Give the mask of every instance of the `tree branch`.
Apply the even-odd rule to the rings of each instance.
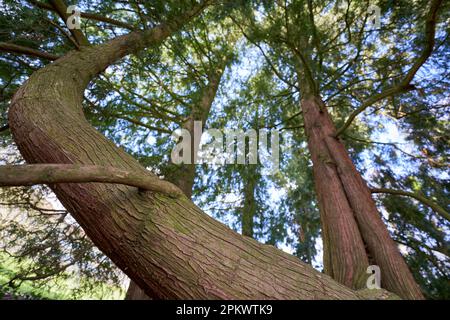
[[[411,90],[416,87],[410,83],[421,66],[425,63],[432,53],[435,43],[435,36],[437,20],[437,13],[439,8],[443,1],[444,0],[434,0],[431,4],[430,10],[427,16],[425,31],[425,37],[426,43],[420,55],[401,82],[394,86],[372,96],[363,102],[361,106],[352,112],[342,127],[338,129],[335,135],[337,137],[343,133],[351,124],[354,119],[367,108],[377,102],[387,97],[393,96],[393,95]]]
[[[87,19],[92,20],[108,23],[120,27],[133,31],[136,29],[133,25],[120,21],[115,19],[102,16],[97,14],[84,12],[80,12],[80,16]],[[38,7],[47,10],[55,12],[57,12],[54,7],[49,4],[38,1],[29,0],[29,2]]]
[[[286,39],[285,42],[300,62],[300,65],[303,65],[304,73],[306,80],[310,87],[309,90],[312,90],[313,94],[317,94],[318,88],[317,84],[314,78],[313,73],[307,60],[305,56],[294,44],[290,42]]]
[[[366,144],[372,144],[383,145],[391,147],[395,149],[409,157],[420,160],[427,160],[429,164],[433,167],[449,167],[450,165],[445,163],[441,163],[437,160],[429,156],[421,156],[412,154],[403,150],[402,148],[398,147],[396,143],[388,142],[384,142],[368,140],[363,139],[352,136],[346,133],[344,133],[344,137],[359,142]]]
[[[400,190],[391,189],[383,188],[371,188],[371,192],[374,193],[383,193],[411,197],[417,200],[430,208],[448,221],[450,221],[450,214],[443,208],[436,203],[419,194],[411,192]]]
[[[53,61],[58,59],[60,56],[45,52],[34,49],[27,47],[14,44],[5,42],[0,42],[0,51],[9,52],[7,53],[24,54],[30,56],[32,56],[42,58]]]
[[[135,124],[135,125],[143,127],[153,131],[157,131],[166,134],[172,134],[172,131],[171,131],[167,129],[161,128],[143,123],[143,122],[133,118],[131,118],[125,115],[121,115],[116,113],[109,112],[108,114],[113,117],[118,119],[122,119],[128,122]]]
[[[64,2],[63,0],[50,0],[51,5],[67,26],[67,21],[69,17],[69,15],[67,12],[67,7]],[[90,45],[88,40],[81,30],[73,28],[69,28],[69,30],[77,42],[80,46],[86,46]]]
[[[61,32],[75,47],[76,49],[80,49],[80,47],[79,45],[73,37],[68,33],[57,23],[51,20],[46,18],[46,22],[47,21]]]
[[[27,186],[39,184],[72,183],[88,183],[92,182],[122,184],[139,188],[141,190],[145,190],[158,192],[177,197],[183,194],[181,190],[173,184],[152,175],[145,175],[130,171],[109,167],[90,165],[62,164],[34,164],[30,165],[10,165],[0,166],[0,186],[4,187],[13,186]]]

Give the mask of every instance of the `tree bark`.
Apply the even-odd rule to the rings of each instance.
[[[194,146],[197,140],[193,139],[194,133],[194,121],[201,121],[204,125],[207,120],[220,83],[221,78],[226,65],[227,60],[224,60],[223,65],[218,66],[217,70],[209,75],[209,81],[207,85],[203,90],[199,103],[193,105],[191,113],[188,120],[183,124],[182,128],[189,131],[192,139],[191,154],[191,159],[194,159],[194,155],[193,151],[197,149]],[[192,164],[181,164],[172,176],[168,177],[168,180],[178,186],[183,193],[191,200],[196,171],[195,164],[191,163]],[[127,300],[149,300],[153,297],[149,297],[135,282],[131,281],[125,298]]]
[[[363,240],[359,232],[358,226],[341,181],[339,175],[336,164],[325,141],[327,127],[331,124],[325,119],[325,114],[321,112],[315,98],[302,99],[301,106],[304,117],[305,128],[308,139],[308,144],[313,164],[313,171],[315,186],[321,218],[322,234],[324,253],[323,257],[324,265],[324,271],[336,280],[350,287],[360,288],[364,285],[365,275],[369,262],[366,254]]]
[[[371,196],[370,190],[355,167],[344,146],[335,136],[336,130],[323,102],[320,97],[304,93],[301,106],[304,115],[305,127],[308,138],[308,144],[312,159],[315,184],[321,215],[321,219],[324,247],[324,260],[325,272],[338,281],[354,288],[360,288],[363,284],[363,275],[369,263],[378,265],[381,270],[382,286],[404,298],[421,300],[423,296],[410,271],[399,251],[397,246],[391,238]]]
[[[115,168],[89,165],[55,164],[35,164],[33,165],[10,165],[0,166],[0,186],[29,186],[39,184],[72,183],[94,182],[113,183],[122,184],[135,187],[142,191],[151,191],[163,193],[170,196],[177,197],[183,195],[182,191],[174,185],[155,176],[145,176],[137,175],[131,171],[120,170]]]

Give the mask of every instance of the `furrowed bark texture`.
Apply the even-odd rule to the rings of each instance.
[[[207,120],[220,83],[223,72],[226,66],[227,61],[225,58],[223,65],[213,73],[209,75],[209,82],[202,92],[201,98],[198,104],[194,104],[189,119],[183,124],[183,128],[189,131],[192,139],[192,144],[195,144],[194,135],[194,121],[198,120],[205,124]],[[196,171],[195,164],[181,164],[172,176],[168,177],[168,180],[178,186],[187,197],[191,200]],[[127,300],[147,300],[151,299],[135,282],[131,281],[125,298]],[[191,145],[191,151],[195,150],[194,145]],[[192,151],[191,159],[195,158]]]
[[[369,189],[354,165],[345,147],[335,136],[335,127],[321,99],[310,95],[305,95],[301,103],[310,152],[312,157],[315,186],[320,209],[324,244],[324,258],[325,272],[338,281],[354,288],[359,288],[363,284],[362,279],[367,279],[363,275],[369,263],[378,265],[381,270],[382,286],[404,298],[420,300],[423,296],[410,271],[384,224],[373,200]]]
[[[177,197],[183,195],[182,191],[174,185],[166,181],[158,179],[158,177],[149,175],[137,175],[131,171],[120,170],[115,168],[89,165],[55,164],[36,164],[32,165],[10,165],[0,166],[0,186],[20,186],[42,184],[69,183],[97,182],[122,184],[135,187],[142,191],[151,191],[163,193],[170,196]]]
[[[362,239],[351,207],[347,198],[337,170],[336,164],[325,142],[326,128],[330,123],[324,123],[324,116],[321,112],[314,98],[302,100],[301,106],[304,118],[309,148],[313,164],[313,170],[315,186],[320,211],[324,252],[324,271],[336,280],[350,287],[357,288],[362,286],[366,270],[369,264]]]

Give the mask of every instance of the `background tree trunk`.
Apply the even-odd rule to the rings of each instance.
[[[256,190],[255,180],[251,177],[246,177],[242,173],[243,189],[243,198],[244,196],[243,204],[241,221],[242,227],[242,234],[249,237],[253,238],[254,234],[254,217],[256,213],[255,188]],[[254,171],[251,167],[249,170]]]

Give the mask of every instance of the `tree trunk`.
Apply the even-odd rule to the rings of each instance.
[[[135,282],[131,280],[128,288],[126,293],[125,300],[152,300],[152,297],[148,296]]]
[[[249,237],[253,238],[254,232],[254,217],[256,213],[256,208],[255,195],[256,187],[254,177],[247,177],[243,174],[241,175],[243,182],[243,191],[244,199],[243,204],[241,221],[242,227],[242,234]],[[255,172],[254,168],[249,168],[250,172]],[[257,167],[254,165],[248,165],[250,166]]]
[[[226,60],[224,60],[224,64],[222,66],[218,66],[217,71],[209,75],[209,81],[207,85],[203,90],[201,97],[202,97],[198,104],[194,104],[189,118],[183,125],[182,127],[190,132],[192,145],[193,144],[200,140],[193,139],[194,135],[194,121],[200,120],[204,125],[208,118],[212,104],[215,98],[223,72],[226,66]],[[168,177],[168,180],[180,188],[190,200],[192,196],[192,191],[194,183],[196,170],[195,163],[189,164],[181,164],[172,176]],[[135,282],[131,281],[125,298],[127,300],[147,300],[151,299]],[[198,146],[191,145],[191,150],[192,151],[191,158],[193,162],[194,157],[194,152]]]
[[[304,117],[306,133],[308,137],[308,144],[313,163],[313,170],[315,185],[321,216],[322,231],[324,247],[324,262],[325,272],[341,283],[354,288],[360,288],[364,283],[366,269],[369,264],[377,264],[381,270],[382,286],[404,298],[415,299],[423,298],[422,294],[394,241],[390,237],[373,200],[369,189],[359,173],[356,169],[344,146],[335,136],[336,130],[323,102],[318,96],[303,94],[301,106]]]

